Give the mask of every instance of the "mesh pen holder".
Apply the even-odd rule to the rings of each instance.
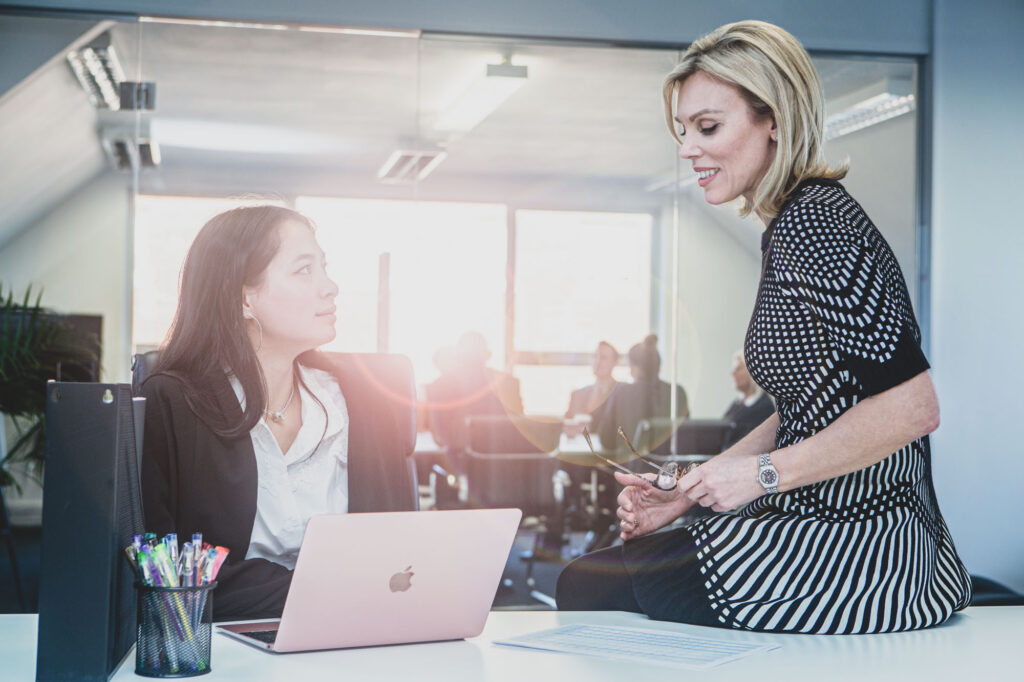
[[[212,592],[217,583],[192,587],[166,587],[148,586],[136,582],[137,596],[136,674],[149,677],[166,678],[191,677],[211,672]]]

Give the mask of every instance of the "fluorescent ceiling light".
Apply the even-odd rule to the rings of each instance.
[[[69,51],[66,58],[73,73],[94,107],[101,109],[119,110],[120,106],[120,84],[124,79],[124,74],[113,46],[109,42],[109,35],[104,38],[78,50]]]
[[[305,154],[316,155],[338,153],[348,150],[349,146],[339,138],[302,131],[287,127],[216,122],[190,119],[156,118],[151,122],[152,138],[159,139],[163,147],[179,147],[232,152],[282,154]]]
[[[528,70],[525,65],[512,65],[507,59],[498,64],[488,64],[483,74],[478,77],[449,104],[439,115],[434,124],[436,130],[444,132],[468,132],[491,114],[515,92],[527,82]]]
[[[433,150],[397,150],[391,154],[379,170],[377,176],[382,183],[394,184],[411,183],[425,179],[447,156],[447,152],[435,149]]]
[[[830,107],[838,112],[827,117],[825,124],[825,137],[828,141],[913,111],[917,106],[910,79],[887,78],[830,102]]]

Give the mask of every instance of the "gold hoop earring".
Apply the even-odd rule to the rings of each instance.
[[[245,316],[244,315],[245,319],[250,319],[256,323],[258,329],[259,335],[259,342],[258,346],[255,350],[257,353],[261,350],[263,341],[263,333],[262,326],[258,319],[254,315],[250,314]]]

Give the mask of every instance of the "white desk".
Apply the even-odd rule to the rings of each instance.
[[[789,682],[855,681],[859,682],[910,681],[1024,680],[1024,607],[976,607],[960,613],[939,629],[884,635],[836,636],[777,635],[737,632],[649,621],[646,617],[624,613],[492,612],[482,636],[465,641],[281,655],[267,653],[214,633],[211,673],[196,679],[213,681],[220,680],[301,682],[324,679],[352,681],[459,682],[480,680],[491,682],[580,682],[668,680],[699,677],[700,682],[782,680]],[[492,641],[559,625],[579,622],[672,630],[732,640],[778,643],[782,647],[702,672],[495,646]],[[36,615],[0,615],[0,678],[5,682],[34,680],[37,619]],[[134,675],[134,656],[131,652],[113,678],[119,681],[144,679]]]

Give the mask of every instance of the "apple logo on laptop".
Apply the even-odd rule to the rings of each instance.
[[[398,572],[391,577],[389,583],[389,587],[392,592],[404,592],[411,588],[411,579],[414,574],[411,570],[411,564],[402,572]]]

